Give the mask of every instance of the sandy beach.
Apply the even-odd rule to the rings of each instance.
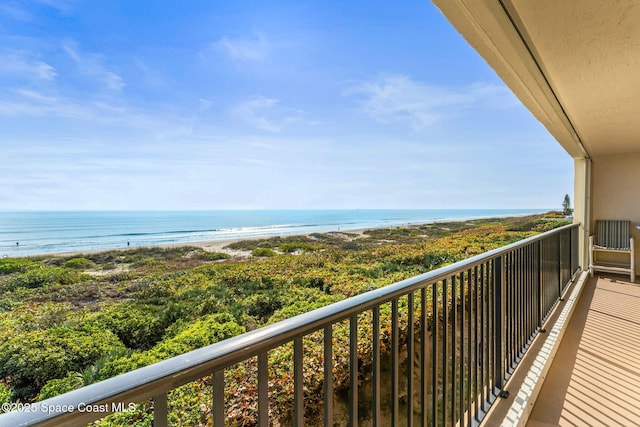
[[[141,246],[135,246],[78,251],[72,251],[53,253],[38,255],[29,255],[34,257],[45,256],[79,256],[85,254],[92,254],[113,251],[123,251],[154,247],[167,248],[173,248],[190,246],[201,248],[208,252],[216,252],[225,253],[235,258],[245,258],[250,256],[250,251],[233,249],[226,246],[242,241],[257,240],[261,241],[279,237],[281,238],[312,237],[311,235],[316,233],[309,233],[305,234],[298,234],[269,236],[251,237],[232,239],[201,241]],[[395,226],[391,227],[381,227],[350,230],[325,232],[319,234],[330,234],[342,236],[346,242],[353,239],[364,235],[365,231],[375,229],[392,229],[402,227],[400,226]],[[418,226],[427,224],[413,224],[405,227]],[[352,234],[358,235],[355,237],[347,237]]]
[[[243,238],[222,240],[195,242],[180,244],[161,245],[164,247],[193,246],[199,247],[209,252],[222,252],[227,253],[233,256],[246,256],[250,253],[247,251],[237,250],[225,247],[237,242],[251,240],[267,240],[273,237],[285,237],[289,238],[302,237],[312,237],[310,232],[309,234],[303,234],[259,237],[253,238]],[[347,238],[347,234],[354,234],[358,237],[364,235],[364,232],[373,228],[365,228],[367,229],[362,229],[328,232],[319,234],[326,234],[339,235],[344,237],[346,241],[354,239],[356,237]],[[393,229],[399,227],[395,226],[393,227],[379,227],[374,229]]]
[[[208,252],[221,252],[226,253],[234,257],[246,258],[250,255],[250,251],[233,249],[226,247],[234,243],[250,240],[267,240],[273,238],[294,238],[298,237],[305,238],[313,238],[312,234],[317,233],[309,233],[305,234],[287,234],[270,236],[248,237],[234,239],[214,240],[208,240],[196,242],[186,242],[152,245],[124,246],[115,248],[93,249],[82,251],[70,251],[28,255],[24,257],[59,256],[77,256],[85,254],[93,254],[102,252],[136,250],[136,249],[157,247],[160,248],[175,248],[189,246],[201,248]],[[343,237],[345,242],[363,236],[367,230],[387,230],[405,227],[417,227],[427,225],[433,223],[427,223],[423,224],[414,224],[401,226],[383,227],[364,228],[353,230],[330,231],[318,234],[330,234]],[[348,237],[348,235],[358,235],[353,237]]]
[[[323,234],[337,236],[347,241],[353,240],[364,236],[366,231],[371,230],[387,230],[403,228],[416,228],[436,224],[433,222],[426,222],[428,223],[400,225],[385,227],[376,227],[348,230],[331,231],[320,233],[288,234],[269,236],[249,237],[230,239],[175,243],[154,245],[126,246],[120,247],[78,251],[69,251],[36,255],[29,255],[29,257],[52,256],[77,256],[85,254],[92,254],[111,251],[123,251],[154,247],[167,248],[173,248],[189,246],[201,248],[208,252],[219,252],[228,254],[235,258],[245,258],[250,256],[250,251],[233,249],[228,247],[231,244],[243,241],[259,240],[261,241],[273,238],[313,238],[313,234]],[[463,223],[469,220],[462,220],[460,221],[446,221],[448,222]]]
[[[309,238],[314,239],[314,234],[328,235],[339,238],[347,242],[359,239],[367,236],[367,231],[374,231],[406,229],[420,230],[423,237],[427,239],[432,232],[437,230],[448,231],[452,228],[459,228],[452,224],[460,226],[467,225],[471,226],[478,221],[488,220],[491,218],[475,218],[469,219],[438,221],[433,221],[390,226],[337,230],[319,233],[285,234],[278,235],[229,239],[150,245],[130,246],[80,251],[70,251],[31,256],[79,256],[85,254],[92,254],[111,251],[123,251],[154,247],[167,248],[173,248],[189,246],[201,248],[208,252],[216,252],[225,253],[236,259],[247,258],[251,255],[251,251],[229,248],[228,246],[238,242],[258,240],[263,241],[275,238],[285,238],[289,239],[302,238]],[[425,230],[425,226],[429,228],[429,231]],[[508,217],[503,217],[502,220]]]

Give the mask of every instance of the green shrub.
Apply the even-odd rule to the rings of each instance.
[[[90,269],[95,267],[95,263],[87,258],[81,257],[77,257],[69,260],[63,263],[63,267],[76,270],[81,270]]]
[[[248,296],[242,300],[242,305],[246,311],[247,314],[263,323],[267,321],[274,312],[282,307],[282,302],[278,293],[274,291],[268,291],[253,294]]]
[[[227,254],[228,253],[216,252],[207,252],[205,251],[200,253],[196,256],[201,260],[208,261],[215,261],[227,259],[231,258],[231,255]]]
[[[560,219],[561,220],[555,219],[548,220],[542,219],[536,221],[533,231],[538,232],[544,232],[562,226],[567,225],[572,223],[572,221]]]
[[[114,333],[127,348],[142,350],[150,349],[155,343],[159,341],[163,334],[166,326],[161,321],[161,319],[146,307],[134,307],[122,305],[117,305],[104,312],[99,314],[89,322],[93,326],[99,329],[109,330]]]
[[[228,314],[216,314],[206,316],[191,323],[183,330],[173,337],[167,340],[161,342],[153,348],[151,352],[157,354],[163,359],[179,355],[223,340],[240,334],[244,332],[244,328],[237,324],[232,316]]]
[[[237,324],[231,315],[225,314],[215,314],[206,316],[189,324],[174,336],[159,343],[150,350],[141,353],[137,353],[105,363],[99,374],[100,379],[108,378],[126,372],[200,348],[245,332],[244,328]]]
[[[291,253],[299,250],[313,252],[322,249],[323,247],[318,245],[314,245],[309,243],[297,242],[287,242],[289,243],[284,243],[278,246],[278,249],[282,252],[287,253]]]
[[[93,364],[87,367],[81,372],[84,384],[88,385],[102,380],[100,373],[107,364],[117,359],[131,357],[134,353],[132,350],[119,348],[117,349],[111,350],[101,357]]]
[[[0,261],[0,274],[23,273],[30,269],[40,266],[42,266],[42,262],[36,262],[28,259],[20,258],[2,258]]]
[[[81,373],[71,371],[63,378],[49,380],[41,389],[36,399],[37,401],[42,400],[56,396],[82,387],[85,385]]]
[[[39,268],[33,268],[8,280],[5,285],[11,290],[18,288],[27,288],[31,289],[40,288],[56,284],[66,285],[79,282],[87,276],[63,267],[41,267]]]
[[[93,363],[106,353],[114,349],[123,348],[122,344],[112,332],[107,330],[92,329],[87,327],[74,329],[63,327],[50,328],[52,329],[31,331],[8,339],[0,344],[0,377],[10,377],[13,385],[15,397],[23,400],[33,396],[39,391],[42,386],[52,379],[65,377],[69,371],[79,372],[85,367]]]
[[[267,248],[257,248],[252,250],[251,255],[257,257],[272,257],[276,255],[277,255],[276,252],[271,249]]]
[[[565,218],[566,216],[563,212],[559,211],[551,211],[544,214],[545,219],[546,218]]]
[[[135,295],[137,300],[147,300],[160,298],[163,299],[170,297],[174,294],[174,282],[171,277],[167,276],[153,275],[149,275],[130,284],[128,291]]]
[[[144,257],[140,259],[137,259],[130,264],[134,268],[145,268],[150,269],[162,267],[165,263],[161,260],[157,258],[153,257]]]
[[[340,248],[344,250],[360,250],[365,249],[363,245],[355,241],[347,241],[340,245]]]

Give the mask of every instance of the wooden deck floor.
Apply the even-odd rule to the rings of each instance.
[[[579,300],[548,375],[527,423],[528,427],[567,426],[640,426],[640,284],[630,282],[628,277],[602,274],[589,280]]]

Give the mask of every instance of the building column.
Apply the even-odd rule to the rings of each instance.
[[[592,160],[589,158],[576,158],[574,161],[574,223],[580,223],[579,243],[580,247],[579,256],[579,263],[583,270],[588,269],[588,238],[591,233],[591,168]]]

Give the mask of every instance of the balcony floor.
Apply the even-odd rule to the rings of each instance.
[[[589,279],[583,291],[529,419],[527,426],[532,427],[563,426],[623,426],[640,425],[640,324],[640,284],[630,282],[627,276],[601,274]]]

